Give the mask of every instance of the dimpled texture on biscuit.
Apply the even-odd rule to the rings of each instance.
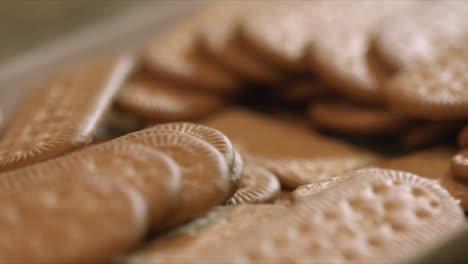
[[[327,191],[319,193],[296,204],[281,216],[267,224],[247,230],[228,243],[217,247],[213,247],[210,255],[190,260],[195,262],[200,261],[207,263],[276,263],[357,263],[396,262],[412,256],[433,245],[434,242],[445,238],[456,231],[465,223],[464,214],[456,200],[436,182],[406,172],[378,169],[363,169],[352,173],[348,178],[334,185]]]
[[[101,262],[107,261],[115,255],[124,253],[135,246],[142,238],[146,230],[147,208],[142,196],[137,192],[125,185],[117,184],[101,178],[88,177],[79,174],[71,176],[69,181],[64,181],[37,188],[28,188],[19,193],[13,193],[0,195],[0,218],[2,237],[0,241],[0,261],[11,263],[68,263]]]
[[[410,116],[434,120],[444,120],[463,119],[468,117],[468,76],[466,73],[468,70],[468,48],[462,47],[457,47],[447,51],[438,58],[408,70],[400,73],[386,85],[385,90],[387,102],[394,110]]]
[[[125,142],[108,142],[102,144],[83,149],[61,157],[20,169],[5,173],[0,178],[0,189],[2,193],[14,193],[30,188],[39,188],[44,185],[56,184],[72,180],[70,174],[80,174],[91,175],[96,178],[105,177],[110,180],[122,181],[132,187],[142,195],[149,208],[149,215],[152,224],[157,224],[173,210],[177,204],[181,182],[180,171],[176,163],[166,155],[149,147]]]
[[[18,108],[16,112],[12,117],[12,122],[5,131],[0,142],[0,171],[10,170],[26,165],[46,160],[63,154],[90,143],[94,136],[98,125],[121,85],[133,69],[134,61],[131,55],[113,58],[97,58],[85,61],[60,72],[38,86],[34,88]]]
[[[374,45],[376,52],[383,62],[395,70],[399,70],[416,65],[424,61],[432,60],[439,55],[446,49],[458,43],[463,43],[468,37],[468,4],[464,1],[422,1],[421,3],[397,15],[392,16],[384,20],[375,32]]]
[[[149,243],[149,245],[142,250],[131,255],[126,262],[131,264],[142,263],[181,263],[192,262],[198,257],[211,253],[211,248],[221,245],[235,237],[239,233],[244,232],[250,228],[260,226],[270,221],[282,213],[286,211],[286,206],[280,205],[251,205],[244,204],[225,207],[213,208],[209,213],[169,233],[167,237],[161,237]]]

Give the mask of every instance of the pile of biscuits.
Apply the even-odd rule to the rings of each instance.
[[[110,57],[96,57],[60,70],[32,89],[18,108],[0,137],[0,262],[75,263],[89,262],[134,263],[317,263],[408,262],[460,231],[466,225],[464,211],[468,211],[468,126],[464,127],[468,118],[468,49],[463,45],[468,38],[468,3],[463,1],[270,1],[215,1],[206,3],[190,17],[171,25],[138,52]]]

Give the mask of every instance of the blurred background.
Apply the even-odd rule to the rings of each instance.
[[[148,1],[133,0],[120,1],[114,0],[106,1],[80,0],[0,0],[0,34],[2,37],[0,44],[0,62],[8,58],[32,48],[43,43],[58,39],[61,35],[78,30],[102,19]],[[153,1],[156,2],[165,2],[163,1]]]

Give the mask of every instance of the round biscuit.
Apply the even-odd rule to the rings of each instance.
[[[212,94],[204,93],[200,91],[192,91],[188,89],[181,89],[175,86],[159,80],[147,78],[145,79],[141,78],[127,83],[124,88],[119,94],[116,101],[117,106],[122,109],[144,119],[163,122],[190,120],[200,118],[221,108],[224,104],[223,99],[220,97]]]
[[[171,157],[181,169],[182,183],[182,198],[181,206],[164,222],[160,228],[164,228],[176,225],[189,220],[205,212],[210,208],[224,202],[229,198],[230,186],[228,171],[228,167],[222,155],[211,145],[203,140],[186,133],[173,131],[158,131],[154,129],[147,129],[141,131],[129,134],[116,140],[141,144],[163,152]]]
[[[239,188],[234,194],[227,202],[227,204],[242,204],[246,203],[250,204],[271,202],[277,198],[281,190],[281,186],[278,180],[275,175],[268,170],[260,166],[249,164],[245,166]]]
[[[405,117],[394,113],[386,109],[378,107],[365,106],[342,101],[326,101],[324,102],[311,103],[309,107],[309,116],[312,120],[313,124],[321,128],[337,132],[362,135],[382,135],[400,132],[410,124],[411,119]]]
[[[124,253],[135,247],[142,238],[147,228],[147,210],[145,201],[139,193],[128,186],[109,181],[107,177],[96,178],[92,177],[85,177],[81,174],[66,174],[67,181],[62,180],[38,187],[27,188],[19,192],[0,195],[0,227],[2,235],[0,242],[0,258],[1,262],[18,263],[69,263],[100,262],[109,261],[113,256]]]

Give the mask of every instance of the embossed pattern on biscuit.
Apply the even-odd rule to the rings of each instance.
[[[148,246],[130,256],[124,263],[179,263],[188,261],[191,255],[199,256],[210,253],[212,248],[232,239],[238,234],[250,228],[265,224],[273,219],[285,211],[287,207],[280,205],[244,205],[234,205],[226,207],[220,207],[213,209],[207,214],[181,227],[170,233],[166,237],[162,237],[150,242]]]
[[[465,222],[464,215],[456,200],[435,181],[428,180],[406,172],[377,169],[366,169],[353,172],[347,179],[336,184],[327,191],[319,193],[298,203],[283,215],[264,225],[251,228],[241,233],[226,244],[211,248],[211,255],[198,255],[190,260],[195,262],[214,263],[219,261],[241,263],[288,263],[292,262],[305,263],[373,263],[384,260],[386,262],[397,262],[409,257],[433,245],[434,241],[438,241],[457,231]]]
[[[239,188],[234,194],[227,202],[227,204],[241,204],[245,203],[250,204],[270,202],[277,198],[280,192],[281,188],[280,182],[273,173],[262,167],[257,165],[247,164],[244,169],[242,177]]]
[[[318,193],[326,190],[330,187],[339,182],[346,179],[348,177],[341,176],[343,177],[336,177],[329,179],[324,180],[313,183],[302,185],[298,187],[293,191],[291,192],[291,196],[293,201],[299,201],[304,199],[308,199],[309,197]]]
[[[261,164],[276,174],[283,185],[291,189],[294,189],[302,185],[317,182],[336,177],[349,171],[373,165],[377,160],[377,158],[373,156],[356,154],[352,156],[340,156],[323,158],[307,159],[296,159],[292,158],[288,159],[264,159]]]
[[[112,58],[99,58],[86,61],[76,66],[67,69],[55,75],[32,91],[18,108],[8,128],[0,141],[0,171],[6,171],[59,156],[91,142],[94,136],[96,129],[112,100],[129,73],[133,70],[134,62],[133,58],[129,56]]]
[[[96,178],[83,174],[74,174],[70,173],[67,181],[60,181],[38,187],[25,188],[19,193],[0,194],[0,218],[2,238],[0,245],[0,258],[2,262],[43,263],[66,263],[105,262],[117,254],[122,254],[134,247],[142,238],[147,228],[147,208],[143,197],[136,191],[128,186],[108,181],[107,177]]]
[[[129,134],[115,140],[121,142],[121,141],[142,144],[163,152],[171,157],[181,169],[182,182],[181,197],[181,205],[159,228],[165,228],[179,224],[191,219],[205,212],[210,208],[216,205],[223,203],[228,199],[231,186],[229,179],[229,168],[221,154],[210,144],[198,138],[186,133],[173,131],[157,131],[157,129],[147,129],[141,131]]]
[[[438,58],[407,70],[398,75],[387,84],[385,90],[387,102],[394,110],[411,116],[435,120],[444,120],[463,119],[468,117],[468,89],[465,88],[468,84],[468,78],[466,74],[468,67],[468,49],[464,47],[457,47],[447,51]]]
[[[445,50],[458,43],[463,43],[468,36],[468,21],[465,19],[468,14],[468,5],[462,1],[436,1],[432,2],[423,1],[409,9],[384,20],[375,32],[374,42],[373,47],[378,55],[385,64],[396,71],[415,66],[422,62],[432,60],[442,54]]]
[[[45,185],[73,180],[69,175],[80,174],[96,177],[105,177],[113,181],[121,181],[132,187],[142,195],[149,209],[148,213],[152,225],[156,226],[178,206],[181,184],[181,179],[179,167],[171,158],[164,154],[151,148],[137,144],[133,144],[125,142],[108,142],[102,144],[83,149],[64,156],[17,170],[5,173],[0,178],[0,189],[2,193],[16,193],[33,188],[40,188]]]

